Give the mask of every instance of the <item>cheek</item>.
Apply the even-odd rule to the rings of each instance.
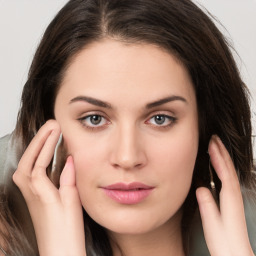
[[[77,188],[79,192],[83,207],[92,218],[101,225],[111,230],[124,231],[130,230],[134,233],[134,225],[139,223],[138,230],[144,231],[150,228],[154,228],[164,223],[173,216],[182,206],[187,196],[190,186],[197,152],[198,142],[198,136],[196,126],[192,132],[191,125],[184,128],[180,126],[169,133],[159,136],[154,136],[146,134],[140,138],[142,140],[141,147],[147,157],[147,164],[133,178],[140,179],[156,186],[156,191],[144,205],[138,208],[123,210],[108,201],[97,188],[105,182],[111,182],[120,177],[120,172],[116,172],[110,165],[109,156],[114,149],[111,145],[113,139],[103,133],[102,135],[96,134],[85,135],[81,133],[68,133],[63,131],[64,140],[68,149],[68,153],[72,155],[75,163]],[[150,210],[151,214],[147,214]]]
[[[161,143],[155,141],[150,151],[151,159],[154,159],[154,167],[151,169],[157,170],[157,177],[159,182],[164,188],[162,196],[168,201],[172,195],[172,200],[175,200],[177,204],[181,206],[185,199],[189,191],[191,184],[194,168],[198,150],[198,133],[196,128],[194,131],[181,130],[173,132],[173,135]]]
[[[198,150],[198,136],[197,125],[189,125],[177,126],[177,128],[174,128],[172,133],[170,133],[170,136],[163,137],[162,139],[156,138],[153,141],[151,140],[148,145],[148,150],[149,158],[155,162],[160,168],[160,170],[167,170],[169,169],[171,173],[183,173],[187,171],[191,172],[194,168],[196,158]],[[189,128],[193,127],[194,129]]]
[[[99,190],[99,186],[106,182],[106,176],[109,176],[108,172],[109,170],[106,151],[107,151],[107,147],[106,143],[102,143],[103,138],[100,139],[93,135],[88,136],[74,136],[73,138],[69,137],[67,141],[67,146],[69,153],[73,156],[76,174],[76,186],[79,192],[80,198],[83,206],[85,210],[88,214],[94,218],[101,215],[106,209],[102,209],[102,195]]]
[[[154,169],[158,170],[158,176],[162,179],[160,182],[166,183],[166,179],[167,180],[172,183],[172,187],[176,185],[190,184],[192,177],[196,158],[197,154],[197,146],[196,148],[197,143],[191,145],[187,145],[187,143],[183,143],[180,141],[176,144],[174,140],[172,144],[171,142],[166,149],[162,147],[157,150],[157,146],[152,153],[154,156],[155,161],[154,163],[155,167]]]
[[[101,178],[100,172],[107,167],[103,165],[107,164],[106,163],[106,143],[102,143],[102,140],[93,135],[88,136],[80,134],[80,136],[76,135],[69,135],[65,140],[68,153],[73,156],[76,173],[77,185],[78,189],[82,188],[84,190],[88,188],[93,184],[95,185],[100,182],[100,176]]]

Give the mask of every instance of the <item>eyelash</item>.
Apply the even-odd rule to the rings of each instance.
[[[111,123],[109,120],[108,122],[106,117],[105,117],[101,114],[92,114],[85,116],[78,119],[78,120],[82,125],[83,126],[90,130],[97,130],[104,129],[105,126]],[[151,126],[156,129],[166,129],[171,127],[177,120],[177,118],[175,117],[164,114],[159,113],[150,117],[145,123]],[[103,119],[107,120],[105,122],[103,125],[90,125],[86,124],[86,120],[89,119],[89,120],[94,117],[99,117],[101,118],[100,123],[102,122],[102,118]],[[168,124],[162,125],[154,124],[150,124],[150,120],[157,117],[160,117],[165,118],[164,122],[165,122],[167,118],[169,120]]]
[[[177,118],[175,117],[164,114],[158,113],[160,114],[156,114],[152,116],[152,117],[148,119],[149,121],[146,121],[146,123],[153,127],[157,129],[166,129],[171,127],[177,120]],[[149,122],[152,118],[153,119],[157,117],[161,117],[166,119],[164,121],[165,123],[167,118],[169,120],[168,123],[168,124],[163,125],[159,124],[150,124]]]
[[[108,119],[101,114],[92,114],[85,116],[78,119],[82,125],[83,126],[87,128],[88,129],[93,130],[97,130],[102,129],[107,125],[111,123],[108,121],[105,122],[107,123],[99,126],[95,125],[96,126],[86,124],[86,119],[89,119],[93,117],[100,117],[101,119],[100,123],[102,122],[102,118],[103,119],[107,120]]]

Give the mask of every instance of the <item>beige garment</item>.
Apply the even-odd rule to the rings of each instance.
[[[5,255],[7,255],[7,254],[4,249],[0,246],[0,252]],[[0,253],[0,255],[1,255],[1,254]]]

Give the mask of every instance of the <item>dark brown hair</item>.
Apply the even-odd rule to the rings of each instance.
[[[30,142],[33,136],[46,121],[54,118],[54,104],[56,95],[66,70],[71,61],[85,46],[94,41],[99,41],[104,38],[111,38],[130,43],[148,43],[156,45],[168,51],[183,63],[189,73],[195,89],[198,107],[200,136],[198,154],[195,167],[191,190],[184,204],[184,211],[182,224],[184,243],[184,247],[188,238],[188,232],[193,214],[197,206],[195,195],[195,189],[199,186],[209,186],[210,181],[209,170],[208,142],[213,134],[219,135],[232,157],[241,183],[245,187],[251,187],[252,164],[251,121],[247,89],[241,79],[230,49],[228,42],[214,24],[211,18],[190,0],[70,0],[60,11],[48,27],[35,54],[22,95],[22,105],[19,113],[16,131],[16,135],[22,137],[24,150]],[[103,228],[93,221],[88,215],[84,212],[86,237],[87,255],[112,255],[109,239]],[[215,180],[218,193],[220,189],[220,182],[215,174]],[[18,215],[13,217],[19,219]]]

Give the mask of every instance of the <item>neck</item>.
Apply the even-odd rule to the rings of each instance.
[[[111,233],[110,235],[112,243],[113,253],[114,256],[151,256],[155,255],[168,256],[185,256],[183,248],[181,228],[180,225],[180,216],[178,216],[179,220],[173,221],[173,218],[163,225],[152,231],[146,233],[140,234],[123,234]]]

